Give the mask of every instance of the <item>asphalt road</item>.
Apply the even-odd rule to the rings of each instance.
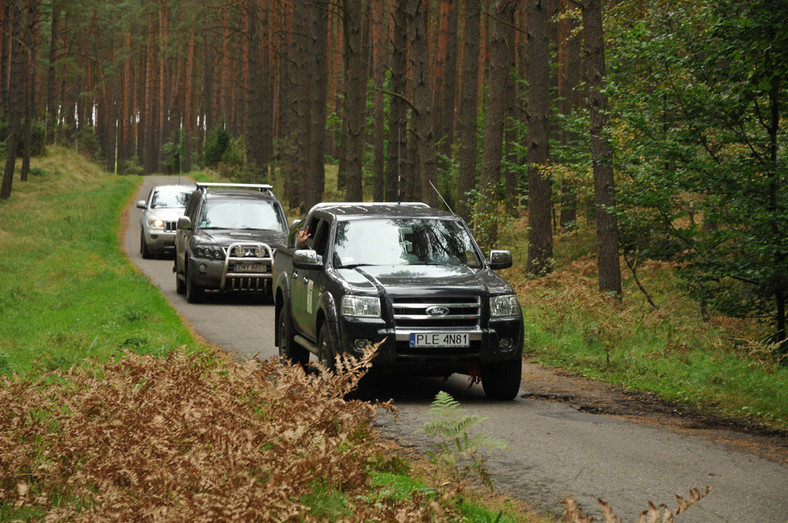
[[[598,519],[603,519],[596,499],[603,498],[623,521],[635,521],[640,513],[648,508],[648,501],[676,509],[676,494],[688,497],[691,488],[713,487],[709,495],[677,518],[680,523],[741,522],[788,523],[788,466],[713,441],[661,428],[653,428],[617,418],[583,412],[572,405],[526,398],[528,382],[521,385],[521,396],[510,402],[487,401],[479,385],[468,387],[467,378],[458,376],[445,381],[433,379],[388,379],[360,391],[361,397],[393,399],[401,414],[398,422],[383,412],[378,422],[382,432],[417,450],[428,450],[430,442],[417,431],[429,418],[429,406],[440,389],[449,392],[469,413],[488,418],[481,426],[481,431],[504,441],[509,449],[492,452],[487,463],[496,490],[521,499],[548,513],[561,514],[561,500],[571,496]],[[275,356],[273,308],[269,302],[240,296],[214,296],[199,304],[190,304],[176,293],[172,259],[142,260],[139,251],[139,211],[133,204],[144,197],[154,183],[178,183],[177,177],[147,177],[129,210],[125,247],[131,259],[153,282],[198,334],[211,343],[244,358],[257,357],[265,359]]]

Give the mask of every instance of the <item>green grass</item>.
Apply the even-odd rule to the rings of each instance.
[[[556,271],[543,279],[529,279],[524,275],[525,248],[513,249],[517,265],[506,274],[517,290],[525,315],[525,351],[528,357],[548,366],[557,367],[640,391],[646,391],[704,410],[779,429],[788,428],[788,367],[781,365],[758,340],[763,338],[764,325],[714,314],[710,321],[703,322],[698,305],[686,297],[670,263],[646,262],[638,269],[638,277],[659,309],[653,309],[637,286],[630,271],[622,264],[623,294],[621,302],[598,293],[593,236],[586,228],[575,233],[556,237]],[[523,225],[518,222],[502,241],[511,243]]]
[[[130,350],[142,353],[164,353],[177,347],[195,344],[191,334],[157,289],[131,265],[120,249],[118,235],[122,211],[141,183],[141,178],[108,175],[69,151],[57,150],[43,158],[33,159],[39,174],[25,183],[15,180],[11,199],[0,203],[0,312],[3,333],[0,337],[0,374],[27,373],[36,365],[44,369],[67,368],[85,358],[104,360]]]

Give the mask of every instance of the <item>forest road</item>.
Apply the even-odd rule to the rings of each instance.
[[[563,511],[561,501],[569,496],[600,521],[601,511],[596,499],[603,499],[624,522],[634,522],[650,501],[676,511],[676,494],[688,498],[690,489],[712,487],[711,493],[676,519],[682,523],[736,522],[788,523],[788,436],[784,433],[749,433],[732,424],[680,409],[650,397],[551,371],[526,362],[520,393],[514,401],[502,402],[488,400],[478,384],[469,388],[466,376],[454,376],[449,379],[385,379],[364,386],[357,394],[363,399],[393,399],[401,415],[396,422],[390,414],[381,413],[377,423],[382,433],[419,452],[429,450],[431,441],[416,431],[430,419],[429,409],[438,391],[444,390],[453,396],[468,413],[486,418],[479,430],[506,443],[509,449],[492,451],[486,464],[496,491],[523,500],[541,511],[557,515]],[[184,181],[174,177],[150,176],[126,212],[124,246],[130,259],[160,290],[187,323],[205,340],[242,358],[268,359],[275,356],[273,307],[268,301],[240,296],[211,296],[203,304],[190,304],[176,293],[172,259],[142,260],[139,250],[139,211],[133,203],[145,197],[152,185]]]

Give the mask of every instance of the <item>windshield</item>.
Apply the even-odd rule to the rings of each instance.
[[[185,208],[191,193],[191,191],[178,192],[174,191],[165,190],[163,191],[156,191],[153,195],[150,207],[155,209],[174,208]]]
[[[208,201],[203,209],[199,228],[208,229],[254,229],[286,231],[286,225],[284,219],[273,204],[267,201],[239,201]]]
[[[454,220],[432,219],[381,219],[339,222],[335,242],[334,264],[338,267],[346,267],[364,265],[465,265],[472,267],[480,267],[481,263],[471,237],[461,222]]]

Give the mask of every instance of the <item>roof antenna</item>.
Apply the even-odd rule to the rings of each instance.
[[[435,186],[432,182],[433,181],[429,180],[430,185],[437,194],[448,210],[453,214],[455,214],[454,212],[449,205]]]

